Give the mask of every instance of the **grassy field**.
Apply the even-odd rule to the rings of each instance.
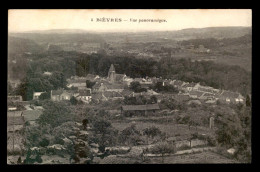
[[[187,125],[179,124],[175,124],[172,122],[162,124],[151,122],[142,122],[138,121],[128,122],[121,121],[123,122],[112,122],[112,126],[119,130],[120,131],[124,130],[125,128],[135,124],[137,129],[140,130],[142,130],[146,128],[154,126],[159,128],[161,131],[166,133],[168,137],[172,137],[177,136],[184,137],[184,138],[192,133],[197,132],[201,134],[205,134],[210,135],[214,134],[214,131],[213,131],[208,128],[202,127],[198,127],[196,131],[196,128],[194,127],[189,128]]]
[[[227,158],[212,152],[201,152],[203,153],[198,153],[185,155],[169,156],[164,158],[164,163],[167,164],[206,164],[224,163],[225,164],[234,163],[238,163],[237,161],[233,160]],[[162,158],[160,157],[153,157],[152,159],[151,157],[149,163],[154,164],[161,164],[162,162]]]

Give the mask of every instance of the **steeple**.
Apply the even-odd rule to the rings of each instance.
[[[114,83],[115,81],[115,69],[113,64],[111,64],[111,66],[108,72],[108,78],[111,83]]]
[[[113,64],[111,64],[109,71],[110,72],[115,72],[115,69]]]

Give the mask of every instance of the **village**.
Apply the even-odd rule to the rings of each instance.
[[[122,132],[120,138],[124,136],[129,138],[122,139],[118,145],[114,144],[102,145],[106,148],[101,148],[100,144],[88,138],[96,132],[94,128],[95,124],[89,124],[90,119],[86,118],[82,118],[76,122],[70,121],[69,130],[70,135],[65,135],[60,133],[62,140],[62,144],[43,144],[40,146],[26,148],[26,130],[32,126],[43,128],[36,122],[45,110],[40,104],[40,96],[47,92],[33,92],[33,101],[23,101],[21,96],[8,96],[8,152],[16,156],[8,156],[8,162],[14,164],[27,162],[44,164],[53,163],[132,163],[172,163],[172,156],[177,157],[175,161],[181,163],[180,157],[190,154],[197,156],[207,156],[219,159],[219,163],[236,162],[236,161],[222,157],[215,153],[219,151],[214,140],[216,127],[214,125],[215,114],[211,111],[202,119],[207,121],[201,125],[187,118],[181,114],[183,108],[191,107],[195,108],[199,106],[216,108],[219,105],[245,104],[245,99],[240,93],[217,89],[207,86],[203,86],[198,83],[190,83],[177,80],[157,78],[156,77],[136,78],[132,78],[125,75],[116,73],[116,68],[112,63],[108,71],[107,77],[101,77],[97,75],[89,74],[85,77],[73,76],[67,79],[67,89],[61,88],[55,90],[51,90],[48,101],[55,102],[81,102],[74,106],[78,108],[86,108],[103,109],[108,117],[104,118],[110,120],[113,127]],[[72,151],[71,145],[74,145],[73,154],[78,154],[78,156],[68,157],[68,150]],[[234,155],[235,149],[230,147],[227,154]],[[52,76],[51,72],[46,71],[42,74],[46,76]],[[165,146],[166,152],[161,152],[162,146]],[[89,149],[91,156],[86,153],[86,149]],[[130,134],[124,134],[127,130]],[[187,161],[191,160],[186,156]],[[136,100],[141,99],[141,103]],[[135,140],[128,140],[131,138]]]
[[[198,83],[192,83],[184,82],[179,80],[175,80],[156,78],[155,77],[151,78],[148,77],[144,78],[132,78],[128,77],[124,74],[118,74],[115,72],[115,68],[113,64],[112,64],[109,70],[107,78],[103,78],[96,75],[89,74],[85,77],[81,77],[73,76],[67,80],[68,84],[67,86],[71,90],[60,89],[51,91],[51,100],[54,101],[70,100],[74,96],[78,100],[80,100],[88,104],[92,101],[98,102],[119,99],[124,99],[125,96],[132,97],[142,95],[146,97],[155,96],[159,102],[166,97],[174,97],[189,100],[200,100],[195,102],[210,104],[216,104],[218,101],[222,103],[244,103],[245,99],[240,93],[224,90],[217,89],[207,86],[203,86]],[[163,87],[166,86],[172,86],[178,90],[178,93],[170,94],[172,93],[161,94],[149,88],[160,81]],[[145,88],[145,91],[139,92],[137,93],[130,89],[129,89],[131,82],[136,82],[140,83],[141,88]],[[36,101],[43,92],[34,92],[33,97]],[[87,86],[86,81],[94,82],[95,83],[91,88]],[[43,74],[51,75],[50,71]]]

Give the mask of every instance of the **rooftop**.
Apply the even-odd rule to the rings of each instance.
[[[197,95],[197,97],[200,97],[204,92],[199,91],[195,91],[193,90],[189,92],[189,95]]]
[[[42,111],[40,110],[25,110],[23,113],[24,116],[26,121],[35,121],[38,117],[39,119],[39,117],[42,113]]]
[[[189,83],[187,84],[186,84],[182,87],[186,87],[184,88],[189,87],[193,87],[197,84],[195,83]]]
[[[104,96],[108,98],[119,97],[123,97],[123,95],[117,92],[113,91],[107,91],[103,93]]]
[[[8,116],[7,119],[7,125],[23,125],[25,122],[24,116],[17,116],[11,117],[13,116]]]
[[[158,110],[160,109],[158,104],[149,104],[145,105],[123,105],[122,108],[124,111],[138,110],[142,111],[140,110]]]
[[[61,95],[62,94],[64,90],[60,89],[61,90],[52,90],[52,95]]]
[[[91,96],[91,94],[90,90],[86,90],[88,89],[84,90],[79,90],[79,96]]]
[[[237,93],[229,91],[223,91],[221,94],[221,96],[233,98],[238,98],[239,97],[239,93]]]
[[[174,82],[174,85],[181,86],[183,83],[183,81],[177,80]]]

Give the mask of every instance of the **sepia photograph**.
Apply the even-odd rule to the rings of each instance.
[[[251,100],[252,90],[252,9],[247,9],[8,9],[8,16],[7,101],[7,165],[98,164],[252,164],[251,130],[252,106]]]

